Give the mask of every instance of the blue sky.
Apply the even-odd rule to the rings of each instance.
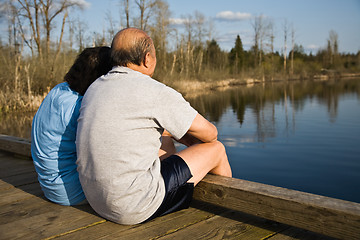
[[[334,30],[338,34],[339,46],[339,52],[346,52],[355,53],[360,50],[360,0],[249,0],[167,0],[172,14],[172,18],[178,20],[197,11],[201,13],[214,22],[215,30],[212,35],[222,48],[229,51],[233,46],[237,35],[239,34],[243,42],[244,48],[248,49],[253,45],[254,31],[251,23],[255,16],[263,15],[265,19],[270,19],[274,22],[275,50],[281,52],[284,45],[284,40],[283,28],[285,21],[295,29],[295,43],[304,47],[306,51],[315,53],[320,48],[325,48],[330,30]],[[112,17],[119,28],[120,10],[120,0],[73,0],[88,3],[86,8],[82,11],[77,11],[78,18],[87,23],[87,30],[90,34],[95,31],[100,33],[107,28],[108,22],[106,14],[110,12]],[[291,37],[289,32],[288,41],[288,50],[291,43]],[[6,41],[6,37],[2,36],[3,41]],[[181,29],[181,25],[176,27]]]
[[[320,47],[324,47],[329,36],[329,31],[333,30],[338,33],[340,49],[341,52],[357,52],[360,48],[360,0],[303,0],[299,1],[291,0],[226,0],[219,1],[213,0],[184,0],[178,1],[174,0],[170,0],[169,5],[176,18],[185,13],[190,13],[196,10],[200,11],[207,16],[215,19],[218,40],[221,41],[222,46],[232,47],[236,34],[239,34],[245,45],[253,44],[254,31],[251,25],[251,17],[263,15],[274,22],[275,45],[278,50],[283,47],[283,28],[285,21],[294,27],[295,33],[295,42],[302,45],[307,49],[316,49]],[[225,21],[215,17],[220,13],[225,11],[230,11],[234,13],[250,14],[250,19]]]
[[[179,19],[198,10],[207,17],[212,19],[215,26],[214,37],[222,48],[228,50],[234,45],[236,35],[239,34],[243,42],[245,48],[249,48],[253,42],[254,31],[251,24],[253,17],[262,15],[266,18],[272,20],[274,24],[275,44],[276,51],[282,51],[284,40],[283,28],[285,21],[295,29],[295,43],[300,44],[308,51],[316,52],[320,48],[325,47],[328,39],[330,30],[334,30],[338,34],[339,46],[340,52],[348,52],[355,53],[360,50],[360,0],[248,0],[167,0],[172,14],[171,18]],[[115,0],[105,0],[101,1],[87,0],[91,5],[88,9],[84,10],[82,14],[86,21],[92,22],[89,26],[100,28],[107,22],[103,20],[99,21],[103,15],[111,9],[112,15],[115,19],[119,16],[119,1]],[[291,43],[291,38],[289,34],[288,41],[288,49]],[[100,18],[93,17],[98,15]]]

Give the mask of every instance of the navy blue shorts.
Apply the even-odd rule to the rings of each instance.
[[[163,177],[165,184],[165,195],[164,199],[162,203],[158,209],[147,221],[155,218],[161,216],[183,209],[188,208],[192,199],[194,187],[194,183],[186,183],[192,176],[189,168],[185,161],[179,156],[173,155],[161,161],[161,173]]]

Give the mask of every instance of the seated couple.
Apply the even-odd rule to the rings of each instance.
[[[156,64],[155,48],[152,39],[143,31],[131,27],[116,33],[110,50],[103,48],[95,53],[95,49],[87,49],[81,53],[65,78],[66,83],[62,83],[52,89],[41,105],[33,120],[32,139],[32,154],[41,187],[49,200],[64,205],[76,205],[87,201],[98,214],[111,221],[122,224],[136,224],[188,207],[190,203],[194,187],[208,173],[231,177],[231,171],[224,146],[217,139],[217,128],[199,114],[179,93],[152,78]],[[176,152],[173,139],[187,146],[183,151]],[[93,51],[92,61],[83,55],[86,51]],[[110,53],[108,59],[103,57]],[[88,61],[88,66],[82,64]]]

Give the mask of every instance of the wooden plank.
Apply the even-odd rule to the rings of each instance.
[[[14,155],[10,154],[5,154],[7,155],[1,157],[0,160],[0,177],[3,178],[17,175],[25,173],[34,172],[35,170],[34,166],[32,161],[27,160],[15,157]]]
[[[3,188],[0,192],[0,208],[4,205],[9,204],[27,199],[38,196],[43,196],[43,193],[40,188],[39,183],[34,183],[14,188],[16,187],[11,187],[4,189]]]
[[[313,232],[309,232],[309,231],[303,229],[297,228],[292,227],[280,232],[279,233],[269,237],[267,240],[291,240],[295,239],[308,240],[336,240],[333,238],[331,238],[323,235],[317,234]]]
[[[29,157],[31,157],[31,145],[29,140],[21,138],[5,135],[1,135],[0,133],[0,150],[4,150],[5,151],[10,152]]]
[[[32,216],[38,215],[53,211],[57,212],[58,205],[51,203],[44,198],[46,197],[38,197],[34,196],[25,198],[21,201],[8,202],[0,207],[0,225],[16,221],[20,219],[26,218]]]
[[[19,175],[15,175],[8,177],[6,177],[2,178],[1,176],[2,181],[0,181],[0,191],[4,186],[4,184],[5,182],[7,186],[5,186],[6,188],[9,184],[10,185],[14,187],[18,187],[24,185],[35,183],[39,182],[38,181],[37,174],[34,170],[30,172],[26,172]]]
[[[7,153],[0,156],[0,177],[2,181],[0,181],[0,190],[9,188],[38,182],[36,173],[32,161],[16,158],[11,154]],[[0,152],[3,153],[5,152]]]
[[[22,217],[15,221],[0,225],[1,239],[12,239],[19,238],[24,239],[25,237],[28,239],[41,239],[49,237],[82,228],[94,225],[98,223],[105,222],[105,220],[91,212],[90,213],[79,208],[56,205],[54,210],[39,214],[33,215],[29,214]],[[54,203],[47,202],[48,205]]]
[[[225,206],[231,209],[247,213],[308,230],[340,239],[359,239],[360,233],[360,204],[316,195],[262,184],[231,178],[219,177],[221,176],[208,175],[203,181],[199,183],[195,189],[194,198],[214,204]]]
[[[88,240],[90,235],[92,239],[148,239],[157,238],[176,231],[212,217],[217,213],[224,210],[220,207],[211,206],[212,212],[192,207],[161,217],[155,219],[151,221],[141,224],[130,226],[121,225],[109,222],[89,228],[63,235],[60,239],[65,239]]]
[[[37,175],[35,171],[31,171],[33,172],[27,172],[20,175],[16,175],[8,177],[2,178],[1,179],[3,180],[0,180],[0,191],[3,190],[10,188],[23,186],[24,185],[36,183],[38,182],[37,177]]]
[[[165,236],[159,239],[185,239],[183,240],[192,239],[239,239],[264,239],[288,228],[288,225],[280,224],[261,218],[250,216],[246,214],[235,211],[227,211],[214,217],[198,223]]]
[[[104,222],[105,220],[101,218],[93,211],[89,205],[72,207],[65,207],[50,202],[45,199],[38,183],[22,185],[17,188],[8,183],[9,188],[0,190],[0,239],[9,239],[20,238],[37,239],[52,236],[77,229],[93,225],[99,222]],[[23,177],[21,174],[15,177]]]
[[[35,171],[34,166],[29,166],[19,165],[18,167],[10,168],[12,167],[6,168],[5,163],[4,166],[3,164],[1,169],[0,167],[0,176],[1,178],[5,178],[13,176],[20,175],[26,173],[30,173]],[[15,164],[6,164],[6,165],[10,166]]]

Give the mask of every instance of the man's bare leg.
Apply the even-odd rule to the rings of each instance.
[[[201,143],[196,139],[188,135],[184,139],[186,138],[185,143],[189,147],[177,153],[174,144],[173,139],[169,133],[165,131],[162,137],[162,144],[159,153],[160,161],[174,154],[180,156],[187,164],[193,176],[189,181],[194,183],[195,185],[202,180],[208,172],[215,174],[228,177],[232,177],[231,168],[229,164],[224,145],[220,142],[216,141],[209,143]]]
[[[202,180],[205,176],[209,172],[214,174],[228,177],[232,177],[232,173],[231,168],[229,164],[224,145],[218,141],[213,142],[197,144],[189,147],[175,154],[179,156],[187,163],[193,176],[189,181],[194,183],[195,185]]]

